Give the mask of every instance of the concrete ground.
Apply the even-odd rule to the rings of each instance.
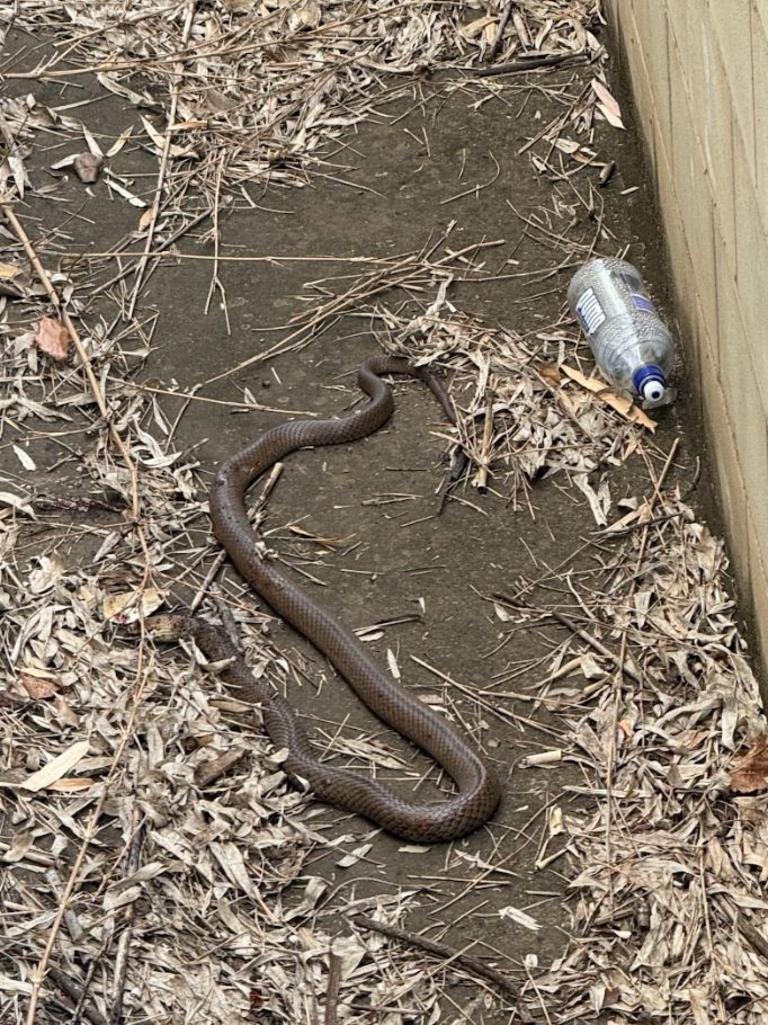
[[[568,634],[559,626],[536,624],[506,640],[508,629],[481,595],[513,590],[520,575],[533,580],[582,549],[571,564],[578,571],[596,566],[586,542],[596,527],[583,496],[558,475],[533,486],[531,506],[514,512],[503,495],[465,495],[483,511],[452,501],[434,518],[443,445],[429,433],[439,417],[428,393],[410,381],[396,386],[397,412],[390,426],[364,442],[338,450],[304,452],[292,457],[270,503],[267,529],[293,523],[324,537],[349,538],[360,545],[347,555],[303,545],[279,530],[271,541],[326,585],[301,582],[352,627],[409,616],[424,602],[424,619],[392,626],[372,646],[383,660],[387,648],[394,650],[409,686],[440,693],[442,681],[409,659],[412,654],[470,688],[480,688],[526,659],[543,658],[539,669],[501,689],[520,690],[547,672],[546,654]],[[442,84],[426,82],[414,92],[428,100],[397,122],[392,109],[354,133],[338,159],[354,166],[342,174],[351,186],[318,179],[305,189],[252,193],[260,209],[238,202],[222,224],[222,254],[384,256],[419,247],[455,220],[454,247],[484,239],[507,239],[521,270],[547,267],[558,261],[551,251],[526,238],[509,204],[524,212],[550,204],[553,188],[518,151],[551,112],[546,97],[533,93],[523,112],[498,100],[474,110],[462,91],[446,98]],[[532,770],[517,767],[522,756],[567,745],[563,720],[524,700],[504,701],[505,722],[460,693],[453,697],[505,781],[503,805],[490,828],[457,844],[467,868],[446,870],[446,850],[439,845],[424,853],[401,852],[399,842],[379,834],[365,860],[343,870],[327,855],[313,866],[336,884],[358,887],[358,892],[389,892],[396,886],[422,888],[420,906],[405,923],[461,949],[475,940],[519,966],[530,953],[544,965],[563,952],[568,929],[565,858],[536,871],[536,855],[546,831],[547,808],[579,801],[580,772],[575,762]],[[342,270],[298,263],[226,263],[220,274],[227,293],[231,333],[217,305],[203,317],[211,264],[182,259],[157,268],[142,300],[142,311],[158,310],[153,351],[142,376],[214,399],[237,402],[247,386],[260,401],[273,407],[336,414],[356,398],[351,371],[378,346],[361,321],[347,318],[309,347],[205,385],[206,381],[270,345],[280,336],[266,331],[304,308],[299,298],[306,281]],[[601,191],[607,225],[648,279],[668,319],[662,247],[626,97],[622,97],[628,131],[600,130],[599,145],[618,164],[610,184]],[[50,198],[31,197],[22,211],[41,235],[77,209],[67,226],[69,251],[105,250],[136,222],[135,209],[110,199],[101,184],[90,198],[70,179]],[[524,332],[555,322],[562,311],[568,277],[566,271],[535,287],[522,278],[454,286],[450,301],[465,311]],[[193,449],[208,479],[219,461],[260,431],[285,419],[283,413],[235,414],[225,405],[160,397],[160,405],[171,421],[181,413],[175,443]],[[380,729],[311,650],[285,626],[270,629],[276,647],[308,658],[307,683],[289,696],[308,716],[374,732]],[[666,452],[675,437],[682,439],[672,476],[691,480],[702,443],[682,378],[680,403],[661,414],[656,442]],[[55,439],[39,435],[28,446],[42,474],[32,481],[40,492],[80,493],[77,462],[62,463],[49,478],[45,472],[68,454]],[[88,123],[95,136],[115,137],[135,116],[117,97],[96,93]],[[648,472],[639,458],[609,472],[613,495],[648,493]],[[152,194],[154,162],[136,150],[122,162]],[[502,169],[497,182],[483,191],[443,204],[467,183],[487,181],[493,171],[492,153]],[[528,912],[542,925],[537,932],[499,917],[498,909],[510,905]],[[31,552],[66,541],[67,528],[30,535]],[[87,561],[100,541],[79,536],[66,558]],[[60,87],[38,83],[33,90],[41,102],[62,102]],[[504,868],[479,885],[468,885],[488,859]],[[189,236],[179,249],[211,254],[212,245]],[[0,450],[0,470],[20,473],[8,446]],[[338,829],[366,835],[368,826],[341,818]],[[39,153],[34,174],[44,177],[51,153]],[[588,219],[572,228],[579,239],[594,228]],[[710,482],[705,467],[696,492],[707,496]],[[457,986],[451,997],[464,1007],[470,994]],[[573,72],[552,72],[548,81],[567,81]],[[98,87],[84,80],[77,99]],[[94,523],[107,522],[111,514],[95,510]],[[404,752],[402,743],[388,734],[385,741]],[[179,601],[192,596],[180,586]]]

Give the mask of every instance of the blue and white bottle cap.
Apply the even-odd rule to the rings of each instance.
[[[667,381],[663,371],[658,365],[648,365],[637,370],[633,376],[633,384],[639,396],[648,401],[656,403],[661,401],[665,398],[667,391]]]

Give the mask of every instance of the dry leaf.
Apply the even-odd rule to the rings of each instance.
[[[644,411],[633,404],[630,399],[617,395],[602,381],[596,378],[588,378],[579,371],[565,364],[561,364],[560,368],[566,375],[584,388],[590,391],[628,420],[638,423],[650,431],[655,433],[656,422],[650,419]]]
[[[392,650],[388,648],[386,654],[387,661],[390,672],[393,677],[398,680],[401,679],[401,675],[395,654]]]
[[[137,621],[139,617],[139,606],[144,617],[149,616],[162,605],[165,598],[166,592],[153,588],[147,588],[142,591],[137,590],[105,596],[102,605],[102,612],[105,619],[115,621],[124,625]]]
[[[296,10],[291,11],[290,20],[290,26],[293,31],[305,29],[315,29],[320,25],[322,17],[322,11],[319,3],[315,0],[305,0],[301,7]]]
[[[53,678],[44,676],[38,676],[28,671],[22,671],[21,676],[21,682],[29,697],[35,700],[40,700],[54,696],[58,690],[58,683]]]
[[[27,830],[20,830],[12,837],[12,841],[8,849],[3,852],[3,861],[7,863],[14,863],[22,861],[29,851],[34,845],[34,833]]]
[[[73,166],[76,158],[76,154],[69,154],[49,166],[51,170],[61,170]]]
[[[590,483],[586,473],[572,473],[572,483],[586,496],[596,522],[600,526],[605,526],[607,522],[607,512],[610,507],[610,493],[605,481],[599,484],[596,491]]]
[[[30,995],[33,991],[32,983],[26,982],[1,973],[0,974],[0,993],[7,994],[11,996],[18,994],[26,996]]]
[[[102,72],[96,72],[96,78],[104,88],[116,95],[126,98],[133,104],[138,107],[145,106],[151,106],[152,102],[150,98],[142,95],[130,89],[120,80]]]
[[[43,317],[38,323],[35,339],[38,348],[55,360],[61,362],[68,358],[72,340],[68,330],[58,320],[48,317]]]
[[[25,293],[20,283],[23,276],[22,268],[16,265],[0,262],[0,295],[5,295],[12,298],[19,298],[23,297]]]
[[[110,188],[126,199],[132,205],[143,209],[147,206],[146,202],[130,191],[114,179],[107,170],[105,173],[105,180]]]
[[[707,1009],[709,1004],[708,994],[705,989],[696,989],[692,987],[687,990],[687,992],[694,1021],[694,1025],[711,1025],[712,1021]]]
[[[606,528],[606,533],[622,531],[633,525],[640,525],[647,522],[651,519],[652,513],[651,506],[646,502],[637,509],[632,510],[619,519],[610,524]]]
[[[108,149],[106,156],[110,157],[114,156],[121,151],[127,141],[131,137],[133,130],[133,126],[130,126],[124,130],[112,146]]]
[[[152,123],[146,118],[141,115],[141,120],[145,130],[156,147],[161,152],[163,151],[165,143],[164,137]]]
[[[87,151],[75,157],[73,163],[74,170],[81,182],[90,184],[97,180],[103,163],[103,158]]]
[[[747,753],[735,762],[729,778],[729,785],[731,790],[737,793],[751,793],[768,789],[768,735],[755,739],[753,745]]]
[[[99,158],[103,158],[103,152],[100,146],[92,134],[84,124],[82,128],[84,138],[88,147],[89,154]]]
[[[532,41],[525,18],[523,17],[518,9],[518,4],[514,4],[513,7],[512,21],[517,35],[525,49],[530,49],[532,45]]]
[[[164,152],[165,148],[165,138],[148,119],[142,116],[141,120],[148,135],[160,153]],[[171,143],[168,148],[168,153],[171,158],[192,157],[196,156],[191,146],[184,147]],[[168,127],[165,131],[172,131]]]
[[[550,810],[548,818],[549,834],[552,837],[562,834],[565,830],[562,810],[560,806],[556,805]]]
[[[614,127],[624,130],[624,126],[619,105],[605,84],[596,78],[591,80],[591,86],[598,99],[598,106],[608,122]]]
[[[495,26],[497,21],[496,17],[492,15],[485,15],[475,19],[462,27],[461,34],[468,39],[472,39],[478,36],[489,26]]]
[[[236,844],[229,842],[211,842],[209,846],[211,853],[221,867],[225,875],[233,885],[247,894],[253,894],[253,885],[241,852]]]
[[[137,225],[137,229],[140,233],[146,231],[152,223],[154,212],[152,208],[147,208],[142,214]]]
[[[365,857],[372,848],[372,844],[368,843],[356,848],[351,852],[336,862],[337,866],[343,868],[348,868],[357,864],[360,859]]]
[[[225,752],[217,757],[204,761],[197,765],[194,774],[195,783],[200,787],[208,786],[227,772],[243,758],[246,753],[245,748],[236,748]]]
[[[15,454],[26,471],[35,471],[37,467],[34,461],[24,449],[14,444],[12,447]]]
[[[7,156],[2,165],[2,174],[4,178],[12,177],[19,193],[19,197],[23,199],[26,187],[30,184],[23,160],[16,150]]]
[[[89,747],[89,741],[80,741],[73,744],[41,769],[29,776],[24,782],[17,784],[21,788],[31,792],[36,792],[49,787],[61,779],[87,754]]]
[[[543,363],[538,365],[537,369],[542,378],[555,387],[559,386],[561,382],[561,376],[558,367],[555,363]]]
[[[511,906],[506,906],[499,909],[498,914],[502,919],[511,921],[532,931],[537,931],[541,929],[540,923],[527,913]]]
[[[38,566],[29,573],[28,582],[30,592],[35,595],[40,595],[54,587],[60,580],[64,571],[62,564],[56,557],[40,556],[38,562]],[[38,672],[29,668],[29,673],[46,676],[51,674]]]
[[[9,492],[0,492],[0,506],[4,505],[9,506],[29,516],[34,519],[35,517],[32,507],[23,499]]]
[[[78,718],[69,705],[63,695],[59,694],[55,697],[54,705],[58,719],[76,728],[80,724]]]
[[[64,777],[51,784],[47,788],[48,790],[63,793],[74,793],[89,789],[94,785],[95,780],[87,777]]]

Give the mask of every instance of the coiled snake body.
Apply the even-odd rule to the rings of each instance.
[[[368,359],[358,370],[358,383],[371,400],[361,409],[339,419],[292,421],[269,430],[219,467],[210,495],[210,512],[214,533],[241,575],[272,608],[323,653],[375,715],[430,755],[454,780],[458,793],[436,803],[415,803],[402,798],[376,780],[364,778],[351,771],[322,764],[315,755],[291,707],[270,685],[254,678],[225,632],[198,619],[162,617],[175,622],[175,635],[189,633],[211,660],[232,659],[221,676],[242,698],[262,706],[265,727],[275,747],[288,752],[283,766],[290,775],[302,777],[320,800],[361,815],[402,839],[425,842],[447,841],[466,835],[486,822],[496,809],[500,795],[498,781],[472,745],[446,720],[417,699],[377,666],[359,639],[259,553],[243,500],[250,485],[276,462],[299,448],[352,442],[376,431],[390,418],[394,408],[392,390],[379,376],[385,373],[407,374],[426,382],[451,420],[454,412],[438,379],[400,359],[379,356]]]

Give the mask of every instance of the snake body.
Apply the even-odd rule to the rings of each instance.
[[[363,816],[399,838],[419,842],[449,841],[466,835],[484,824],[494,812],[501,796],[498,781],[473,746],[448,721],[413,696],[378,666],[355,634],[285,576],[258,549],[245,506],[245,494],[252,483],[278,461],[300,448],[349,443],[373,433],[391,417],[394,407],[392,390],[380,377],[386,373],[408,374],[425,382],[453,421],[453,410],[439,379],[401,359],[376,355],[361,365],[357,382],[370,399],[363,408],[335,420],[295,420],[270,429],[219,467],[209,497],[213,531],[241,575],[271,608],[322,652],[365,704],[380,719],[431,756],[452,777],[458,792],[436,803],[418,803],[406,800],[378,781],[319,762],[290,705],[269,685],[253,677],[236,649],[223,632],[197,619],[188,621],[188,628],[208,658],[232,660],[221,676],[248,701],[261,704],[266,731],[275,747],[288,752],[283,766],[291,776],[302,778],[320,800]]]

